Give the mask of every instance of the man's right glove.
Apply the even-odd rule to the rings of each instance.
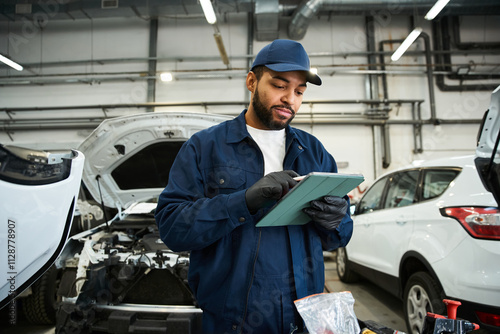
[[[285,195],[290,189],[299,182],[292,178],[295,177],[300,176],[292,170],[285,170],[287,171],[273,172],[266,175],[249,188],[246,190],[245,197],[247,206],[250,212],[254,213],[261,208],[268,206]]]

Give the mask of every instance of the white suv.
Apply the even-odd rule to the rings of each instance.
[[[498,168],[485,150],[485,142],[491,139],[483,135],[476,156],[445,158],[415,165],[386,174],[376,180],[356,206],[354,214],[354,232],[349,245],[337,251],[337,271],[342,282],[352,282],[359,276],[366,278],[402,299],[408,331],[412,333],[421,333],[424,319],[427,312],[447,314],[442,299],[447,298],[460,301],[462,305],[458,309],[458,317],[474,322],[490,332],[500,332],[500,211],[494,195],[490,191],[495,189],[494,180],[498,185]],[[481,130],[493,130],[493,124],[497,126],[493,139],[498,141],[498,102],[500,98],[500,89],[493,94],[491,107]],[[480,171],[494,171],[482,182]]]

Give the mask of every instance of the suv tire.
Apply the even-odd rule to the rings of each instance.
[[[40,325],[51,325],[55,324],[56,310],[59,304],[57,293],[58,283],[61,271],[53,265],[49,269],[49,270],[45,273],[31,286],[32,294],[22,300],[23,312],[26,318],[30,323]]]
[[[444,295],[440,286],[427,272],[418,272],[411,275],[406,285],[403,298],[404,314],[408,331],[412,334],[422,333],[423,326],[426,314],[430,312],[438,314],[444,314],[446,310],[443,301]]]
[[[345,283],[352,283],[358,281],[359,277],[356,273],[351,270],[346,250],[344,247],[339,247],[336,252],[336,267],[337,273],[341,281]]]

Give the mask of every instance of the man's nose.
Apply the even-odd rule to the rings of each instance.
[[[296,93],[292,90],[286,90],[282,97],[282,102],[289,105],[293,105],[296,97],[295,94]]]

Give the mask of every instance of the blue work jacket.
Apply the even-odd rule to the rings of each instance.
[[[262,323],[262,316],[280,318],[262,298],[267,295],[271,299],[300,298],[324,291],[324,273],[323,250],[332,250],[347,244],[352,234],[352,220],[348,211],[338,228],[333,231],[324,230],[311,222],[302,226],[268,227],[256,228],[255,224],[270,209],[263,209],[255,214],[250,214],[245,201],[245,191],[264,175],[264,163],[262,153],[247,131],[244,110],[238,117],[194,134],[181,148],[170,171],[168,184],[160,196],[155,216],[162,240],[172,251],[190,251],[189,283],[204,314],[203,325],[204,333],[227,333],[252,332],[248,327],[253,323]],[[283,164],[283,170],[293,170],[302,176],[312,172],[338,172],[335,160],[315,137],[304,131],[288,126],[286,130],[286,154]],[[262,313],[250,313],[249,304],[260,306],[251,298],[260,300]],[[259,264],[277,269],[264,269],[265,277],[258,277]],[[255,285],[262,291],[263,296],[253,295]],[[278,332],[289,333],[286,322]],[[209,321],[209,315],[220,320]],[[274,287],[266,290],[268,284]]]

